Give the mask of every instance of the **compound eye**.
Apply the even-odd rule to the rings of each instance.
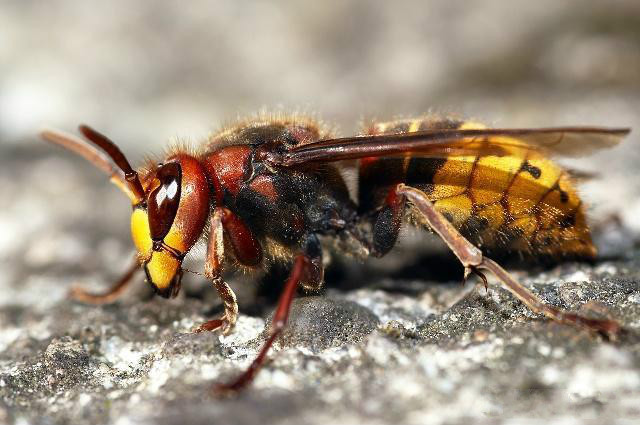
[[[169,231],[172,225],[178,209],[181,192],[181,168],[178,162],[170,162],[160,166],[157,171],[156,177],[160,183],[156,188],[152,190],[148,197],[148,208],[149,226],[151,238],[155,241],[162,241]]]

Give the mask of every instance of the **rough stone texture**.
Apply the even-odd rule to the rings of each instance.
[[[366,336],[376,329],[379,324],[378,318],[368,309],[356,303],[338,299],[329,299],[325,297],[306,297],[296,300],[291,309],[291,324],[283,333],[279,341],[279,345],[286,348],[305,347],[314,352],[325,350],[329,348],[342,346],[346,344],[358,344]],[[269,328],[267,327],[264,337],[268,335]],[[268,321],[270,324],[272,316]]]
[[[501,417],[573,417],[577,419],[635,417],[640,414],[640,255],[636,252],[630,260],[602,263],[595,267],[568,264],[537,273],[517,274],[549,303],[592,314],[608,314],[620,319],[628,330],[617,342],[607,342],[586,332],[548,322],[532,314],[502,289],[462,288],[458,283],[398,282],[397,292],[363,288],[345,293],[332,289],[326,298],[314,297],[296,300],[291,318],[292,323],[277,351],[252,388],[235,399],[211,400],[206,396],[212,382],[227,380],[242,370],[254,356],[263,338],[264,320],[241,315],[237,331],[228,337],[188,333],[208,309],[199,298],[183,298],[168,302],[136,299],[135,304],[100,307],[83,306],[61,299],[40,314],[25,306],[4,307],[3,316],[0,388],[3,416],[57,423],[264,423],[343,421],[350,424],[365,419],[377,423],[463,422],[470,419],[491,422]]]
[[[461,269],[432,236],[405,234],[402,246],[389,257],[359,265],[336,257],[327,271],[328,288],[323,296],[295,300],[290,326],[253,386],[236,398],[212,399],[207,394],[212,384],[230,379],[250,363],[261,344],[283,277],[283,269],[261,276],[228,276],[240,297],[241,313],[236,332],[227,337],[189,333],[196,325],[220,313],[220,303],[200,276],[187,275],[183,294],[171,302],[155,298],[141,280],[117,304],[94,308],[67,300],[69,287],[78,283],[96,290],[108,286],[128,264],[132,246],[127,234],[129,205],[96,171],[76,158],[38,142],[34,131],[45,123],[69,129],[79,121],[89,122],[113,136],[135,162],[146,151],[160,151],[169,137],[178,136],[194,140],[236,115],[268,106],[309,109],[352,133],[358,118],[421,114],[430,108],[453,111],[504,126],[579,124],[622,125],[640,129],[640,10],[636,1],[594,2],[521,1],[380,3],[360,2],[284,2],[280,8],[261,2],[248,6],[232,1],[184,5],[176,2],[4,2],[0,10],[0,296],[0,423],[68,424],[355,423],[451,424],[458,423],[634,423],[640,417],[640,151],[635,133],[617,149],[567,165],[597,172],[599,177],[582,185],[601,258],[594,264],[567,263],[549,268],[509,261],[509,269],[548,303],[588,314],[616,317],[627,331],[614,342],[535,316],[503,289],[460,285]],[[196,254],[187,265],[190,270],[202,270]]]

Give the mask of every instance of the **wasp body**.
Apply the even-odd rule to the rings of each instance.
[[[401,226],[407,221],[438,233],[465,267],[465,278],[473,272],[486,281],[483,271],[491,271],[506,288],[533,310],[558,321],[584,327],[612,336],[620,330],[617,321],[586,318],[545,304],[484,254],[488,252],[522,252],[534,255],[566,256],[591,258],[595,255],[582,204],[567,172],[550,160],[549,155],[576,156],[616,144],[629,130],[580,127],[541,129],[489,129],[476,123],[430,117],[371,124],[359,137],[333,138],[311,120],[295,117],[249,120],[212,136],[196,154],[180,150],[135,172],[115,144],[89,127],[80,126],[81,133],[98,148],[73,136],[53,131],[42,132],[44,138],[79,153],[111,176],[111,180],[128,195],[132,203],[131,232],[138,253],[136,265],[108,293],[97,295],[75,289],[74,298],[93,303],[110,302],[120,295],[135,271],[142,266],[153,289],[163,297],[174,297],[180,290],[183,258],[203,235],[208,234],[205,274],[219,294],[225,307],[222,317],[203,323],[196,331],[232,331],[238,312],[235,296],[222,277],[223,266],[231,263],[250,268],[260,268],[272,261],[292,262],[292,271],[281,296],[267,341],[249,369],[235,381],[218,389],[236,390],[251,382],[276,337],[286,325],[289,309],[297,288],[318,289],[323,283],[323,256],[328,244],[361,256],[384,256],[395,246]],[[357,199],[352,198],[341,173],[341,166],[356,166],[359,178]]]
[[[504,252],[519,251],[527,254],[561,257],[593,258],[596,254],[585,219],[584,208],[568,173],[548,158],[533,150],[523,155],[517,151],[524,147],[515,139],[494,138],[476,141],[477,154],[451,156],[440,158],[423,158],[410,155],[397,159],[373,157],[361,160],[359,176],[359,204],[362,212],[378,211],[382,199],[393,185],[403,182],[424,191],[436,208],[470,241],[487,252]],[[469,130],[486,128],[479,123],[448,120],[420,119],[373,124],[369,134],[392,134],[437,128]],[[510,156],[508,146],[501,155],[483,155],[483,150],[497,143],[510,143],[514,152]],[[419,214],[413,214],[414,221],[423,222]]]

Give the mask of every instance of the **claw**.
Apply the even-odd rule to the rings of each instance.
[[[463,287],[466,282],[471,274],[474,274],[478,276],[482,281],[486,292],[488,293],[488,281],[484,273],[480,272],[478,268],[474,266],[467,266],[464,271],[463,282],[462,281]]]
[[[622,330],[622,328],[620,324],[614,320],[608,319],[599,319],[586,317],[573,313],[566,313],[560,316],[560,321],[576,324],[583,326],[586,328],[596,332],[610,341],[617,341],[618,337]]]
[[[245,384],[239,385],[235,382],[228,384],[214,384],[210,390],[211,395],[216,398],[220,398],[231,397],[237,394],[244,386]]]
[[[216,330],[224,325],[225,321],[222,319],[215,319],[206,322],[202,324],[192,332],[197,333],[212,331]]]
[[[468,279],[472,272],[470,268],[466,267],[465,266],[463,278],[461,284],[463,288],[466,284],[468,280]]]
[[[220,319],[214,319],[201,324],[200,326],[193,331],[195,333],[208,332],[217,330],[221,328],[221,334],[225,336],[229,334],[233,329],[236,321],[231,322],[224,314]]]

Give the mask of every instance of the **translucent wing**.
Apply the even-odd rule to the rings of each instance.
[[[324,140],[295,147],[283,153],[266,153],[266,160],[278,165],[287,166],[318,162],[329,162],[370,157],[390,157],[409,154],[421,157],[479,156],[490,155],[524,157],[528,152],[537,151],[546,156],[581,157],[589,155],[596,151],[617,145],[623,137],[631,131],[627,128],[573,127],[522,129],[443,129],[402,133],[366,135]]]

